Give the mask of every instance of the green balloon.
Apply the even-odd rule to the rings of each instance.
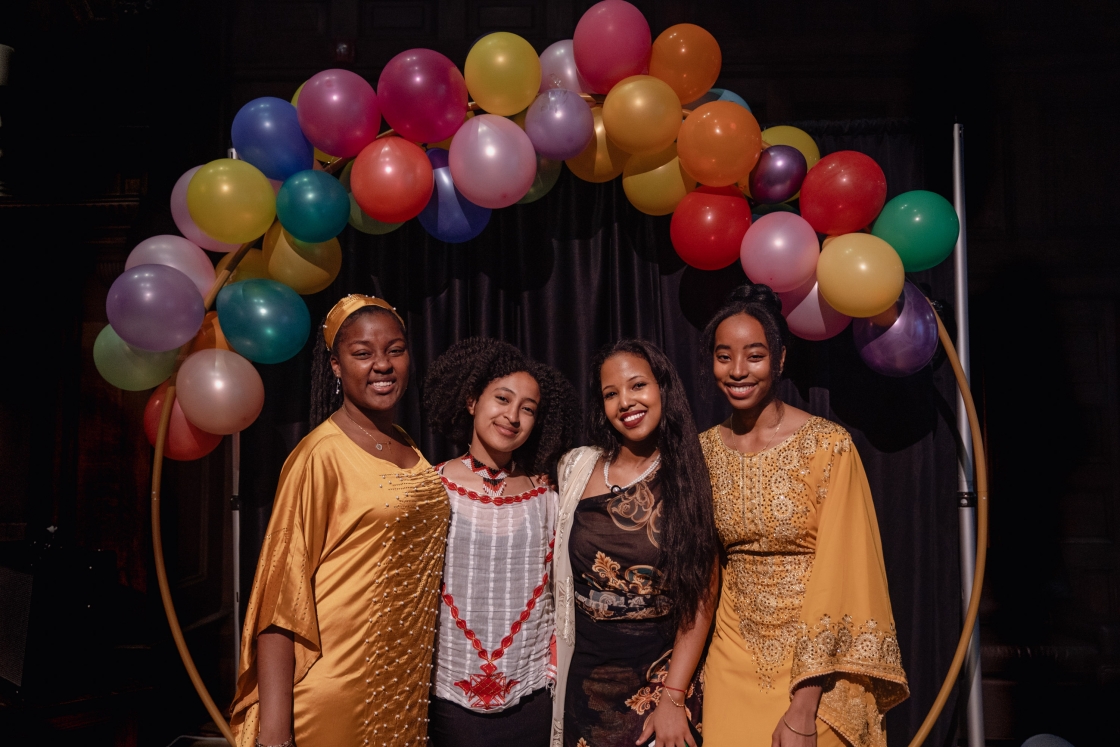
[[[892,246],[901,258],[906,271],[911,272],[929,269],[939,264],[952,253],[959,234],[959,221],[954,208],[945,198],[933,192],[922,190],[915,190],[898,195],[885,205],[874,225],[872,233]]]
[[[101,331],[95,341],[93,348],[93,356],[96,367],[104,379],[114,386],[127,391],[139,391],[153,388],[167,379],[172,373],[178,354],[178,349],[161,352],[151,352],[135,348],[124,342],[110,326],[106,325]]]
[[[537,171],[532,185],[526,195],[519,200],[516,204],[529,204],[542,198],[554,187],[558,180],[562,169],[563,162],[551,160],[537,155]]]
[[[404,223],[384,223],[369,216],[363,212],[351,192],[349,196],[350,206],[350,213],[348,221],[350,225],[361,232],[373,235],[381,235],[389,233],[401,227]]]

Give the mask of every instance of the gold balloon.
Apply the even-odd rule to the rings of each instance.
[[[190,180],[187,192],[187,205],[191,218],[204,233],[219,241],[236,244],[252,241],[265,233],[275,218],[275,193],[269,181],[261,171],[245,161],[226,158],[213,161],[201,167]]]
[[[833,237],[821,251],[816,271],[819,291],[828,304],[841,313],[855,318],[868,318],[881,314],[892,306],[902,293],[905,280],[905,271],[900,257],[888,243],[873,235],[862,233],[852,233]]]
[[[528,107],[537,96],[541,79],[540,59],[531,44],[520,36],[507,32],[496,32],[487,35],[478,40],[467,55],[464,67],[464,78],[471,97],[486,112],[502,116],[511,116]]]
[[[625,163],[622,182],[625,193],[632,204],[643,213],[658,216],[672,213],[680,201],[697,186],[697,182],[688,175],[680,165],[675,143],[658,153],[646,155],[634,155]]]
[[[595,136],[584,150],[578,155],[565,161],[570,170],[579,178],[587,182],[600,183],[610,181],[621,174],[630,155],[608,138],[603,121],[602,107],[593,107],[592,112],[594,119]]]
[[[661,152],[676,140],[682,121],[682,111],[679,99],[668,83],[647,74],[627,77],[615,85],[607,95],[603,107],[603,120],[609,137],[622,149],[633,154],[649,154]]]
[[[221,330],[216,311],[208,311],[205,316],[199,332],[191,343],[189,354],[205,349],[214,349],[233,350]]]
[[[270,279],[262,250],[258,249],[250,249],[236,267],[228,282],[232,283],[255,278]],[[221,273],[228,266],[235,252],[231,252],[223,256],[216,266],[215,273]]]
[[[338,238],[333,238],[323,243],[307,243],[296,240],[276,221],[266,234],[263,243],[263,257],[269,277],[290,287],[302,296],[316,293],[328,287],[338,275],[342,264],[342,252]]]

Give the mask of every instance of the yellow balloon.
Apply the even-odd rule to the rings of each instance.
[[[689,176],[680,165],[675,143],[656,154],[631,156],[624,166],[622,184],[628,199],[641,212],[654,216],[666,215],[673,212],[680,201],[697,186],[697,182]]]
[[[305,82],[300,84],[300,85],[295,92],[290,102],[294,106],[298,106],[298,100],[306,81]]]
[[[595,136],[584,150],[578,155],[565,161],[569,169],[579,178],[587,182],[600,183],[610,181],[622,173],[625,165],[630,156],[607,137],[602,115],[602,107],[593,107],[593,111]]]
[[[894,304],[902,293],[905,280],[905,271],[900,257],[888,243],[871,234],[852,233],[833,237],[822,250],[816,269],[819,292],[834,309],[850,317],[867,318],[881,314]]]
[[[648,75],[638,75],[626,78],[615,85],[607,95],[603,107],[603,120],[609,137],[622,149],[633,154],[649,154],[661,152],[676,140],[682,121],[682,111],[680,102],[672,88],[664,81]]]
[[[258,249],[250,249],[240,262],[232,274],[228,282],[232,283],[255,278],[270,279],[262,250]],[[222,256],[215,268],[216,273],[221,273],[229,264],[234,252]]]
[[[513,115],[528,107],[537,96],[541,79],[540,59],[531,44],[520,36],[507,32],[495,32],[482,37],[473,46],[467,56],[464,67],[464,78],[471,97],[486,112],[503,116]]]
[[[263,243],[263,258],[271,278],[287,285],[301,295],[316,293],[328,287],[338,275],[342,264],[342,252],[338,238],[333,238],[323,243],[307,243],[296,240],[282,228],[280,222],[276,221],[266,234]]]
[[[201,167],[191,179],[187,192],[187,205],[192,219],[205,234],[220,241],[235,244],[252,241],[265,233],[275,218],[275,193],[269,181],[261,171],[245,161],[226,158],[213,161]]]

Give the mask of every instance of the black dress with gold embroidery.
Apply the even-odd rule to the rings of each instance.
[[[633,747],[662,692],[657,686],[666,677],[676,631],[669,621],[670,602],[662,593],[662,574],[658,567],[661,505],[658,481],[656,474],[622,492],[589,497],[580,501],[573,518],[569,548],[575,589],[576,641],[566,685],[564,724],[564,745],[571,747]],[[695,735],[698,739],[702,689],[698,674],[690,686],[686,704]]]

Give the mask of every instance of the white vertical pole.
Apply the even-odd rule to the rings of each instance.
[[[231,501],[232,533],[233,630],[234,664],[233,671],[236,685],[240,654],[241,636],[240,599],[240,506],[239,492],[240,472],[240,431],[231,435],[232,445],[232,478]]]
[[[973,451],[968,420],[962,396],[957,392],[957,424],[961,439],[958,478],[960,567],[962,596],[962,614],[970,602],[976,559],[976,498],[973,463]],[[966,378],[970,378],[968,271],[963,154],[963,126],[958,123],[953,126],[954,145],[953,151],[954,204],[960,224],[960,232],[953,256],[955,277],[955,304],[957,331],[956,347]],[[985,743],[979,635],[979,619],[972,634],[964,676],[961,681],[962,694],[967,694],[966,724],[969,747],[984,747]]]

